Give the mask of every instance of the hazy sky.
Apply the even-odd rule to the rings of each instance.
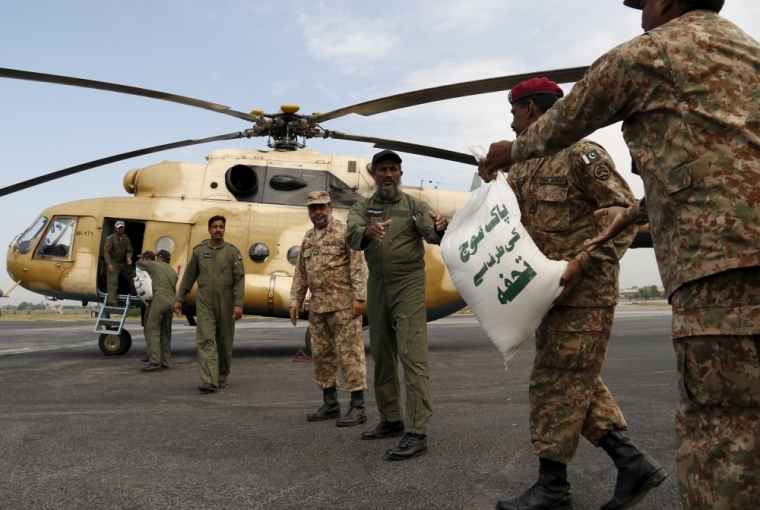
[[[605,51],[641,33],[639,12],[622,6],[622,0],[544,0],[537,2],[506,0],[412,0],[379,2],[282,0],[275,2],[247,1],[47,1],[5,2],[1,8],[0,67],[88,78],[165,91],[224,104],[242,112],[257,108],[274,113],[282,103],[298,103],[304,112],[325,111],[395,93],[462,81],[590,64]],[[0,186],[117,153],[190,138],[201,138],[248,128],[243,121],[186,106],[92,90],[0,79],[0,148]],[[409,141],[465,152],[467,147],[513,137],[506,93],[496,93],[414,107],[373,117],[349,116],[327,123],[324,127],[350,133]],[[1,198],[0,241],[6,246],[48,206],[82,198],[125,195],[121,182],[126,171],[167,160],[199,162],[213,149],[228,147],[266,149],[263,138],[197,146],[128,160]],[[474,167],[413,156],[404,156],[405,184],[432,181],[447,189],[468,190]],[[621,286],[661,284],[651,249],[629,251],[622,260]],[[631,174],[628,154],[617,124],[591,136],[609,151],[637,196],[644,194],[640,180]],[[729,0],[722,14],[760,39],[760,3],[755,0]],[[375,150],[368,144],[312,139],[309,146],[325,153],[370,157]],[[4,304],[42,298],[18,288]],[[0,288],[7,290],[13,282],[2,270]],[[0,262],[4,267],[7,253],[2,250]]]

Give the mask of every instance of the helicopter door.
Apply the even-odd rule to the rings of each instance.
[[[327,182],[328,172],[324,170],[314,170],[299,168],[284,168],[270,164],[267,168],[265,182],[263,188],[263,202],[271,204],[301,206],[305,206],[308,194],[313,191],[327,189]]]
[[[170,265],[180,274],[184,268],[189,257],[189,244],[190,240],[191,224],[154,221],[148,221],[146,226],[143,245],[145,250],[149,250],[157,252],[163,249],[168,251],[171,255]]]
[[[107,237],[115,232],[115,223],[118,219],[105,217],[103,223],[99,251],[97,289],[102,294],[107,294],[107,288],[106,275],[107,267],[103,254],[105,241]],[[129,238],[134,251],[134,258],[143,251],[143,239],[146,228],[146,222],[141,220],[136,220],[122,219],[125,223],[125,233]],[[130,289],[130,282],[125,281],[123,278],[119,278],[118,295],[125,295],[129,293]]]

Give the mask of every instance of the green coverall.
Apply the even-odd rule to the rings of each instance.
[[[171,355],[171,339],[173,308],[174,299],[178,277],[177,272],[166,262],[149,261],[137,260],[136,267],[149,273],[151,278],[153,298],[146,311],[146,317],[144,329],[148,351],[148,356],[150,364],[158,364],[168,368]]]
[[[234,334],[233,307],[243,305],[245,286],[244,269],[240,251],[234,245],[224,242],[217,248],[212,247],[210,240],[206,240],[194,247],[175,300],[181,303],[197,279],[196,310],[197,318],[196,339],[199,371],[203,382],[218,386],[219,382],[225,382],[230,372]]]
[[[385,203],[376,194],[353,205],[347,219],[348,227],[346,241],[353,250],[364,250],[369,269],[367,310],[369,322],[371,351],[374,362],[374,384],[376,400],[381,421],[392,422],[404,420],[406,433],[427,435],[429,418],[432,414],[432,396],[430,391],[425,299],[424,240],[432,244],[440,244],[441,236],[436,232],[434,222],[429,216],[430,207],[424,202],[399,191],[395,199]],[[363,239],[364,230],[372,224],[390,220],[391,224],[385,228],[385,236],[382,243]],[[406,412],[402,414],[398,372],[399,357],[403,366],[406,391]]]
[[[104,246],[104,258],[106,265],[107,291],[107,305],[117,305],[118,283],[119,275],[123,276],[129,284],[130,288],[130,294],[135,294],[133,279],[134,275],[133,269],[127,263],[127,259],[132,260],[134,251],[128,236],[124,234],[120,237],[116,232],[107,237]],[[109,263],[113,266],[114,271],[110,272],[107,267]]]

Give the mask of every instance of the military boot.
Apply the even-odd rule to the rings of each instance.
[[[364,402],[363,390],[351,392],[350,407],[346,414],[335,422],[337,427],[347,427],[354,426],[367,422],[367,417]]]
[[[603,448],[612,459],[618,470],[617,479],[613,498],[601,507],[601,510],[624,510],[632,507],[642,500],[650,490],[661,485],[669,475],[656,460],[646,453],[639,451],[633,443],[619,431],[615,430],[606,434],[599,442],[599,447]]]
[[[341,416],[340,415],[340,406],[338,401],[336,388],[323,389],[323,395],[324,403],[316,413],[307,414],[307,421],[322,421]]]
[[[566,464],[555,462],[542,458],[540,461],[538,481],[522,495],[516,498],[499,501],[496,506],[497,510],[573,510],[574,506],[570,485],[567,480]]]

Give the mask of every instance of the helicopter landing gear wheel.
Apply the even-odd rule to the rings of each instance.
[[[312,347],[310,333],[310,327],[307,327],[307,329],[305,333],[305,349],[306,353],[310,356],[312,355]]]
[[[104,333],[100,335],[99,342],[99,347],[102,353],[108,356],[117,355],[122,355],[127,353],[131,347],[132,343],[132,338],[128,331],[123,329],[119,336],[114,333]]]

